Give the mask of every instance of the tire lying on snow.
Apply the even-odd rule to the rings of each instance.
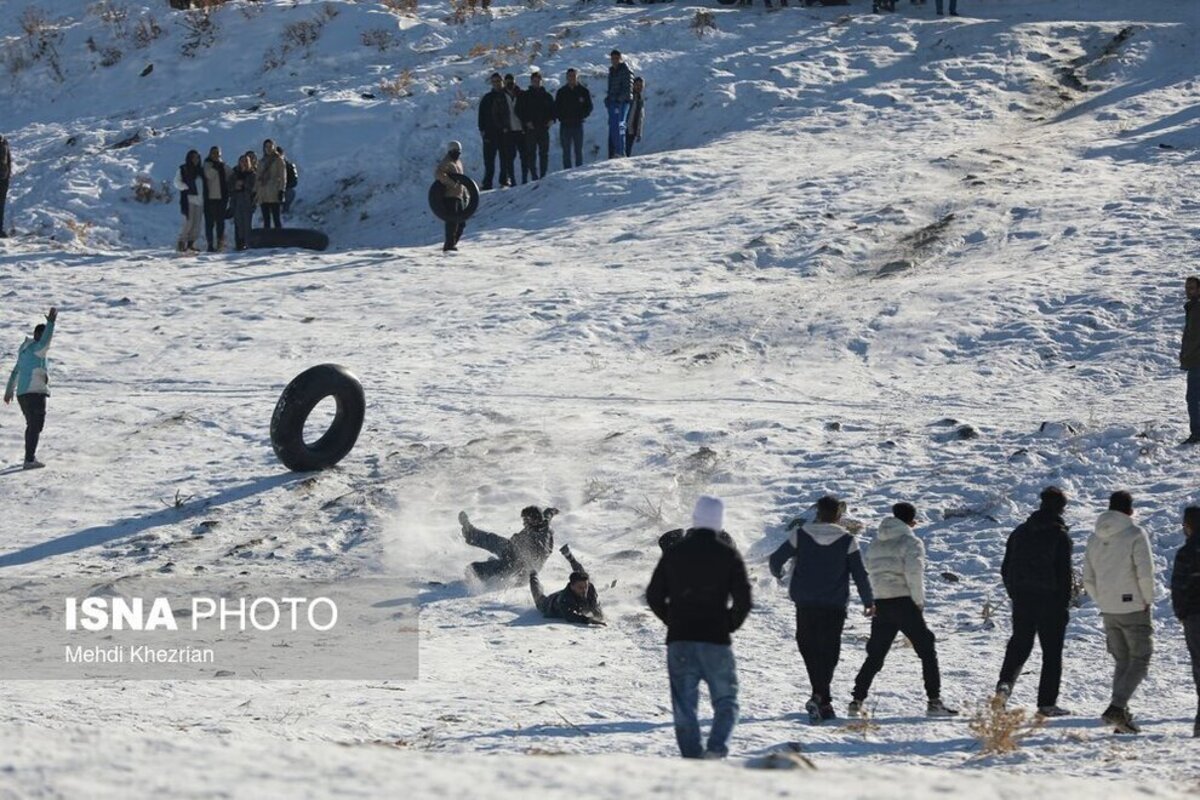
[[[365,396],[360,382],[349,370],[337,364],[322,364],[305,370],[291,381],[280,396],[271,421],[270,434],[274,451],[284,465],[294,471],[314,471],[334,466],[351,451],[361,430],[365,413]],[[329,396],[336,400],[336,412],[332,425],[314,444],[304,442],[304,425],[315,406]]]
[[[269,229],[256,228],[249,231],[247,239],[247,246],[252,249],[279,248],[299,248],[322,251],[329,247],[329,237],[323,232],[312,229],[295,228]]]
[[[437,218],[444,221],[464,222],[477,212],[480,202],[480,191],[477,185],[470,177],[463,175],[451,175],[454,179],[466,188],[468,193],[468,203],[462,214],[452,215],[447,213],[443,201],[445,188],[437,179],[431,184],[428,195],[429,208]]]

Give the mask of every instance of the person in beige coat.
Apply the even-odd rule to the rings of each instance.
[[[445,237],[443,252],[457,251],[457,244],[466,227],[460,216],[465,210],[469,197],[467,189],[452,176],[465,174],[461,158],[462,144],[457,141],[452,141],[448,144],[446,153],[439,162],[435,170],[435,178],[443,187],[443,201],[447,218],[445,222]]]
[[[941,680],[934,635],[927,626],[923,614],[925,599],[924,584],[925,548],[914,532],[916,513],[914,505],[904,502],[893,505],[893,516],[881,522],[878,534],[867,550],[864,561],[874,596],[875,613],[872,619],[866,659],[857,676],[849,711],[849,716],[859,716],[874,679],[881,669],[897,634],[902,633],[908,638],[921,661],[923,680],[928,702],[926,712],[929,717],[950,717],[958,715],[958,711],[945,706],[941,699]]]
[[[261,207],[264,229],[281,228],[281,206],[286,184],[286,164],[272,140],[268,139],[263,142],[263,156],[257,167],[256,202]]]
[[[1098,517],[1094,532],[1087,542],[1083,578],[1086,591],[1102,612],[1108,650],[1116,662],[1110,706],[1101,715],[1102,720],[1115,726],[1118,732],[1137,733],[1140,729],[1133,722],[1128,707],[1129,700],[1147,674],[1152,654],[1152,627],[1151,610],[1155,592],[1155,580],[1150,541],[1145,531],[1133,522],[1133,498],[1127,491],[1117,491],[1110,496],[1109,509]]]

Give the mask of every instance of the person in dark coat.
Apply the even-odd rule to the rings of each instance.
[[[590,91],[578,81],[577,69],[571,68],[566,71],[566,84],[558,89],[555,98],[555,114],[559,122],[560,140],[564,170],[583,164],[583,122],[593,112],[593,104]],[[572,165],[572,154],[575,160]]]
[[[536,571],[529,572],[530,589],[536,607],[547,619],[562,619],[568,622],[591,625],[606,625],[596,590],[586,570],[574,557],[569,546],[564,544],[559,550],[570,564],[572,570],[566,588],[548,595],[545,594]]]
[[[829,494],[817,501],[817,522],[792,525],[792,533],[769,558],[770,571],[778,579],[782,579],[785,566],[790,560],[795,562],[788,592],[796,607],[796,641],[810,680],[812,695],[805,705],[810,721],[815,724],[836,718],[831,695],[831,684],[839,661],[849,596],[849,581],[853,579],[866,616],[874,614],[873,594],[856,537],[840,523],[846,504]]]
[[[1197,693],[1197,709],[1193,730],[1193,737],[1200,738],[1200,507],[1190,506],[1184,510],[1183,523],[1185,542],[1175,555],[1170,583],[1172,608],[1183,627],[1192,667],[1192,674]]]
[[[225,243],[225,222],[230,196],[228,184],[229,170],[222,158],[220,148],[214,145],[203,162],[201,172],[205,234],[208,252],[224,251]]]
[[[1042,663],[1038,692],[1038,713],[1047,717],[1063,716],[1071,713],[1057,705],[1062,673],[1062,655],[1073,589],[1072,556],[1073,545],[1063,515],[1067,502],[1066,496],[1059,487],[1049,486],[1040,493],[1040,508],[1014,530],[1008,539],[1001,570],[1004,585],[1012,605],[1012,631],[996,688],[994,703],[1002,707],[1007,701],[1037,638],[1041,645]]]
[[[1189,436],[1181,444],[1192,445],[1200,443],[1200,276],[1190,276],[1185,282],[1186,302],[1184,306],[1185,320],[1179,358],[1181,369],[1185,371],[1187,379],[1186,401],[1189,420]]]
[[[620,51],[614,49],[610,54],[611,65],[609,70],[605,106],[608,112],[609,136],[609,158],[624,157],[626,127],[632,96],[632,86],[633,76]]]
[[[0,134],[0,238],[7,238],[8,234],[4,224],[6,200],[12,173],[12,164],[11,151],[8,141],[4,136]]]
[[[233,217],[236,251],[247,250],[249,233],[252,228],[253,216],[255,210],[256,184],[257,175],[253,163],[254,153],[249,151],[241,156],[230,177],[230,204]]]
[[[521,511],[523,527],[519,532],[508,538],[476,528],[470,522],[466,512],[460,512],[459,517],[463,538],[469,545],[487,550],[496,557],[470,564],[468,570],[469,575],[490,585],[501,585],[526,576],[530,573],[540,571],[553,548],[553,532],[549,524],[558,511],[554,508],[540,509],[535,506],[528,506]]]
[[[668,666],[676,739],[683,758],[724,758],[728,753],[730,739],[739,715],[736,665],[731,645],[731,634],[740,628],[752,608],[751,590],[745,566],[737,550],[717,538],[724,529],[724,504],[718,497],[700,496],[693,510],[693,526],[679,543],[664,551],[645,594],[652,612],[667,625]],[[697,710],[701,680],[707,685],[713,708],[713,721],[706,746],[702,742]]]
[[[200,153],[195,150],[189,150],[184,162],[177,170],[173,185],[180,193],[180,209],[183,216],[183,223],[178,237],[177,248],[178,252],[199,252],[194,243],[200,235],[203,217],[202,176],[203,171]]]
[[[511,185],[511,173],[505,171],[505,162],[501,156],[505,133],[507,129],[507,109],[502,78],[499,73],[493,73],[490,78],[491,90],[481,99],[478,110],[478,126],[481,136],[485,173],[481,190],[489,190],[493,188],[496,161],[500,159],[500,185]]]
[[[525,145],[529,153],[530,168],[534,180],[545,177],[548,168],[548,151],[550,138],[549,129],[556,119],[555,100],[542,85],[542,76],[537,71],[531,74],[529,88],[520,95],[516,110],[524,129]]]
[[[632,86],[632,97],[628,121],[625,136],[625,153],[628,157],[633,155],[633,144],[641,140],[644,128],[645,110],[644,90],[645,86],[643,78],[639,76],[634,78]]]
[[[508,174],[510,177],[509,186],[515,185],[515,159],[520,158],[523,184],[528,182],[530,173],[530,160],[526,145],[524,130],[517,111],[517,107],[522,91],[516,83],[514,75],[506,74],[504,78],[504,94],[502,107],[504,111],[506,125],[501,154],[502,160],[507,163]]]

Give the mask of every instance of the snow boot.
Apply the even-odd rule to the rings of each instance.
[[[1045,718],[1050,718],[1067,716],[1071,715],[1071,711],[1062,708],[1056,705],[1051,705],[1049,706],[1043,706],[1038,708],[1038,715]]]
[[[1009,683],[999,682],[996,687],[995,693],[992,699],[991,704],[993,708],[1001,709],[1005,708],[1011,695],[1012,687]]]
[[[809,720],[810,724],[817,725],[821,723],[822,719],[820,711],[820,705],[815,697],[808,699],[805,707]]]
[[[1101,720],[1105,723],[1111,725],[1117,725],[1123,721],[1124,716],[1122,708],[1110,704],[1101,715]]]
[[[862,715],[863,705],[863,701],[855,699],[849,703],[847,710],[847,716],[851,718],[858,718]]]
[[[826,702],[819,705],[819,714],[821,721],[828,721],[837,719],[835,710],[831,702]]]
[[[926,716],[930,718],[951,718],[959,715],[960,711],[947,707],[940,698],[933,698],[928,701],[927,707]]]
[[[1141,728],[1133,722],[1133,716],[1127,708],[1121,710],[1122,718],[1114,724],[1114,732],[1118,734],[1140,734]]]
[[[42,468],[45,466],[44,463],[35,460],[24,461],[22,469],[29,470]]]

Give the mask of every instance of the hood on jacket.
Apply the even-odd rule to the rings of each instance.
[[[1121,534],[1135,525],[1132,517],[1120,511],[1108,510],[1098,516],[1095,526],[1095,535],[1102,540],[1109,540]]]
[[[835,523],[814,522],[805,524],[802,529],[819,545],[827,546],[832,544],[842,537],[851,535],[847,528]]]
[[[912,529],[903,521],[895,517],[889,517],[882,520],[879,527],[877,538],[880,541],[884,541],[896,539],[912,533]]]

